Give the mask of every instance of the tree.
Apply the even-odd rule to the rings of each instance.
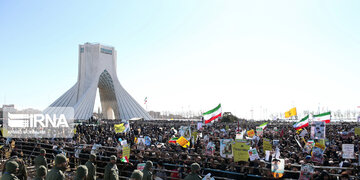
[[[237,120],[239,119],[235,116],[231,114],[233,113],[229,112],[224,112],[222,118],[221,117],[221,122],[231,122],[231,123],[239,121]]]

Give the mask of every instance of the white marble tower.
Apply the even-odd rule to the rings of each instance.
[[[99,87],[100,100],[103,114],[103,118],[110,119],[123,119],[127,120],[133,118],[143,118],[146,120],[151,120],[152,118],[130,95],[121,85],[117,77],[116,67],[117,55],[116,50],[112,47],[96,44],[86,43],[83,45],[79,45],[79,57],[78,80],[75,85],[53,103],[49,107],[73,107],[75,112],[75,119],[88,119],[92,116],[97,89]]]

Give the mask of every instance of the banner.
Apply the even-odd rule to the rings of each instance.
[[[233,156],[232,152],[232,148],[233,140],[231,139],[221,139],[220,142],[220,156],[226,158],[232,158]]]
[[[312,154],[311,159],[314,163],[315,162],[322,164],[324,160],[323,155],[324,149],[325,151],[325,146],[319,143],[316,143],[312,150]]]
[[[137,149],[140,150],[144,150],[145,148],[145,139],[144,138],[140,138],[140,136],[137,140]]]
[[[307,136],[305,135],[308,134],[307,130],[305,129],[302,131],[301,132],[299,136],[303,137]]]
[[[263,128],[261,127],[256,127],[256,133],[258,137],[259,135],[259,137],[263,135]]]
[[[254,161],[255,160],[260,159],[260,158],[256,149],[257,148],[253,148],[253,149],[248,150],[248,154],[249,154],[250,161]]]
[[[355,159],[354,152],[354,144],[342,144],[342,151],[343,153],[342,158],[347,159]]]
[[[284,170],[284,159],[274,159],[273,157],[271,164],[271,171],[273,175],[273,177],[277,178],[281,178],[283,176]]]
[[[99,148],[103,145],[99,144],[94,144],[92,147],[91,154],[98,154],[99,150]]]
[[[151,144],[151,138],[149,136],[145,136],[145,144],[146,146],[150,146]]]
[[[191,137],[191,130],[190,126],[181,126],[179,130],[180,136],[182,136],[189,141],[190,141]]]
[[[197,125],[197,130],[201,130],[199,131],[203,130],[203,123],[202,122],[198,122]]]
[[[250,147],[251,146],[247,145],[246,141],[240,140],[235,140],[233,143],[233,152],[234,162],[244,161],[248,161],[249,157],[248,151]]]
[[[248,137],[253,137],[255,134],[254,130],[252,129],[248,131],[247,132]]]
[[[313,147],[313,140],[308,140],[310,141],[307,141],[304,147],[303,152],[310,153]]]
[[[126,158],[130,159],[130,147],[128,145],[124,145],[126,146],[123,146],[122,151],[122,157],[128,157]]]
[[[235,140],[236,139],[243,139],[244,135],[246,132],[246,130],[244,130],[240,133],[237,133],[236,136]]]
[[[139,163],[137,166],[137,170],[143,171],[144,167],[145,167],[145,163]]]
[[[263,141],[263,150],[264,152],[268,151],[272,151],[272,149],[271,140],[266,138],[264,138]]]
[[[312,122],[311,131],[311,138],[314,139],[325,139],[325,122],[323,121],[314,121]]]
[[[215,149],[215,144],[214,143],[210,141],[210,143],[209,141],[206,147],[206,151],[205,154],[210,156],[214,155]]]
[[[314,167],[312,165],[308,164],[302,164],[301,167],[300,177],[299,180],[310,180],[312,177],[313,172],[314,174]]]
[[[275,147],[279,147],[280,143],[279,144],[279,140],[273,140],[273,146]]]

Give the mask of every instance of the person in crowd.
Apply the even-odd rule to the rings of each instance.
[[[192,164],[191,165],[191,173],[185,177],[185,180],[202,180],[202,178],[199,174],[200,170],[200,165],[198,163],[194,163]]]
[[[74,180],[86,180],[86,178],[88,174],[88,170],[86,166],[82,165],[81,165],[77,167],[76,174]]]
[[[95,164],[96,160],[96,155],[94,154],[90,154],[89,159],[86,163],[85,166],[87,167],[88,171],[88,175],[86,180],[96,180],[96,168]]]
[[[166,171],[164,170],[166,170],[163,165],[163,162],[161,161],[157,163],[157,170],[155,174],[155,177],[158,177],[164,180],[168,179],[167,178]]]
[[[15,161],[10,161],[5,164],[6,167],[4,168],[6,169],[3,174],[1,178],[1,180],[19,180],[19,178],[15,175],[19,169],[19,166],[17,162]]]
[[[40,165],[36,170],[36,175],[34,179],[32,180],[45,180],[45,178],[47,174],[47,169],[44,165]]]
[[[118,175],[119,176],[118,168],[116,164],[116,161],[117,159],[115,155],[111,155],[110,160],[110,162],[106,165],[105,170],[104,176],[104,180],[117,180],[119,179]]]
[[[25,163],[22,159],[18,157],[18,154],[16,150],[14,150],[11,152],[11,156],[9,160],[4,163],[5,165],[2,172],[6,172],[6,166],[7,168],[6,164],[11,161],[15,161],[18,165],[19,166],[18,169],[19,169],[15,174],[18,179],[23,180],[27,180],[27,172]]]
[[[41,149],[40,151],[40,155],[35,158],[34,161],[34,165],[36,169],[42,165],[46,167],[47,168],[46,152],[46,150],[45,149]]]
[[[152,172],[153,162],[151,161],[147,161],[143,170],[143,178],[141,179],[146,180],[153,180],[153,176]]]
[[[46,180],[65,180],[65,175],[64,173],[67,167],[67,161],[66,157],[62,154],[57,154],[55,158],[55,165],[46,176]]]
[[[134,170],[132,174],[131,175],[130,180],[142,180],[143,176],[143,172],[142,172],[139,170]]]

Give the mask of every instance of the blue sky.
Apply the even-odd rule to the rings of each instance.
[[[87,42],[97,42],[116,47],[117,55],[118,76],[121,83],[139,103],[143,104],[144,97],[148,96],[148,110],[177,112],[190,110],[198,112],[210,109],[222,102],[223,111],[230,111],[241,117],[249,117],[251,108],[255,110],[255,117],[262,117],[273,112],[283,112],[294,106],[300,110],[317,110],[318,104],[331,110],[344,109],[355,109],[360,103],[360,71],[360,24],[359,1],[237,1],[185,0],[171,1],[165,0],[141,1],[40,1],[0,1],[0,69],[1,82],[0,95],[0,104],[14,104],[21,109],[31,107],[43,109],[53,102],[77,81],[78,45]]]

